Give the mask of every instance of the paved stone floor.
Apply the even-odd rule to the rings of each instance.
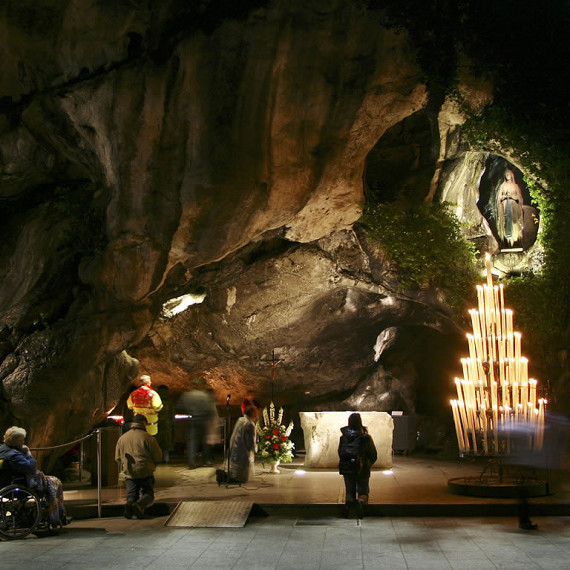
[[[391,473],[374,471],[371,478],[371,498],[373,514],[360,521],[337,518],[337,506],[344,501],[342,478],[334,471],[303,471],[301,463],[282,467],[280,475],[272,475],[256,464],[256,476],[245,486],[234,488],[218,487],[212,467],[189,470],[180,464],[160,466],[157,472],[157,501],[172,505],[181,500],[249,500],[257,505],[243,528],[173,528],[164,526],[168,516],[160,516],[147,520],[126,520],[120,515],[125,493],[122,485],[103,489],[104,518],[75,519],[59,536],[39,538],[31,536],[19,541],[0,542],[0,569],[104,568],[305,569],[477,569],[570,569],[570,518],[568,484],[564,479],[561,491],[554,496],[532,499],[533,520],[540,525],[537,531],[518,530],[514,500],[463,497],[447,492],[448,478],[478,474],[481,465],[460,461],[443,461],[419,457],[396,456]],[[65,485],[65,497],[70,511],[96,499],[96,489],[78,485]],[[563,508],[561,516],[551,516],[559,506]],[[118,516],[106,517],[111,510]],[[535,516],[541,509],[546,516]]]
[[[268,569],[399,569],[437,570],[441,569],[474,570],[497,569],[567,569],[570,565],[570,517],[540,517],[535,519],[539,526],[537,531],[519,531],[513,518],[395,518],[369,517],[360,522],[332,517],[304,521],[298,507],[283,507],[276,512],[269,511],[267,516],[251,517],[242,529],[176,529],[165,527],[166,517],[139,521],[120,518],[93,519],[74,522],[58,536],[0,543],[0,567],[5,570],[32,568],[52,569],[61,568],[94,569],[113,568]]]

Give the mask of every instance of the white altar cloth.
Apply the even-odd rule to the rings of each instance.
[[[300,412],[301,426],[303,430],[306,454],[305,467],[310,468],[338,468],[338,445],[341,434],[340,429],[348,424],[348,418],[353,411],[324,411],[320,412]],[[383,412],[359,412],[363,422],[374,441],[378,454],[378,459],[372,469],[390,469],[392,465],[393,420],[389,413]]]

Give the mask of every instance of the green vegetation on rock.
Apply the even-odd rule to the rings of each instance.
[[[459,314],[464,307],[465,299],[465,292],[474,288],[476,282],[475,247],[463,236],[460,223],[445,204],[425,202],[413,205],[395,202],[388,204],[380,204],[373,206],[367,206],[361,221],[366,228],[370,238],[382,246],[387,257],[399,271],[403,288],[416,287],[433,287],[439,290],[455,313]]]

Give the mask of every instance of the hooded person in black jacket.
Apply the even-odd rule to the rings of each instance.
[[[355,505],[357,512],[357,517],[362,518],[364,514],[364,507],[368,504],[369,490],[370,467],[377,461],[377,452],[373,440],[362,423],[360,413],[353,413],[349,416],[348,425],[340,429],[342,434],[339,443],[338,451],[339,457],[339,472],[344,478],[346,493],[346,500],[343,512],[344,516],[348,516],[351,507]]]

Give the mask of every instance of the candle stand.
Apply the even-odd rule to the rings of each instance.
[[[486,253],[486,284],[477,285],[478,309],[469,310],[473,332],[467,335],[470,357],[461,359],[463,378],[455,378],[458,397],[450,402],[456,431],[460,456],[469,456],[486,461],[480,476],[449,479],[448,486],[453,493],[485,497],[531,497],[549,494],[548,478],[533,466],[538,464],[544,441],[544,426],[546,399],[537,396],[537,380],[528,377],[528,360],[522,355],[521,346],[522,334],[513,328],[513,311],[505,307],[503,285],[494,285],[491,272],[491,255]]]

